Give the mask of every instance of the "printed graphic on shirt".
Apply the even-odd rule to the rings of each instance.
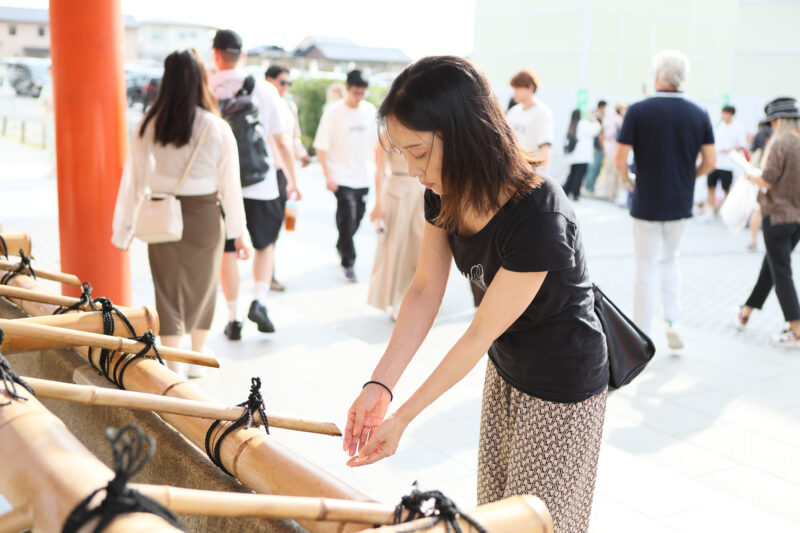
[[[474,283],[485,292],[487,291],[487,287],[484,280],[484,270],[481,264],[476,265],[472,266],[469,273],[463,272],[462,273],[467,279]]]

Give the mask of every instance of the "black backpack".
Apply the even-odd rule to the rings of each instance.
[[[564,145],[563,149],[565,154],[569,154],[573,152],[577,144],[577,137],[568,132]]]
[[[230,125],[237,143],[240,169],[240,178],[242,187],[253,185],[266,179],[269,168],[265,134],[263,126],[259,120],[258,107],[252,95],[255,85],[255,79],[249,75],[244,81],[242,88],[231,98],[220,100],[220,111],[222,116]]]

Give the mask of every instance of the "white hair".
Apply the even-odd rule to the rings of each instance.
[[[689,71],[689,61],[685,54],[677,50],[668,49],[660,52],[655,55],[652,60],[652,64],[655,74],[657,82],[673,87],[676,89],[681,89],[685,81]]]

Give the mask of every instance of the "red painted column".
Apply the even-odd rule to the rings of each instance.
[[[96,296],[107,296],[120,305],[130,305],[130,267],[128,253],[119,251],[111,245],[113,211],[127,149],[124,62],[124,31],[120,0],[50,0],[50,27],[53,83],[55,111],[61,269],[91,283]],[[75,295],[80,291],[64,285],[63,293]]]

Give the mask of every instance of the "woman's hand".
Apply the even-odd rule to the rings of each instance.
[[[245,243],[244,238],[241,236],[235,239],[234,243],[236,255],[237,259],[241,260],[245,260],[249,259],[251,251],[249,246]]]
[[[351,407],[348,413],[348,419],[344,435],[343,449],[352,457],[367,443],[371,431],[378,427],[385,417],[391,398],[389,392],[379,385],[372,383],[365,386]]]
[[[288,183],[286,189],[287,193],[287,197],[293,200],[298,201],[302,199],[302,195],[295,183]]]
[[[372,430],[369,436],[367,444],[360,448],[358,456],[351,458],[347,463],[348,466],[355,467],[374,463],[381,459],[394,455],[396,451],[401,437],[407,425],[395,414],[391,415],[376,428]]]
[[[374,223],[384,219],[383,209],[380,202],[376,202],[374,207],[370,214],[370,221]]]

